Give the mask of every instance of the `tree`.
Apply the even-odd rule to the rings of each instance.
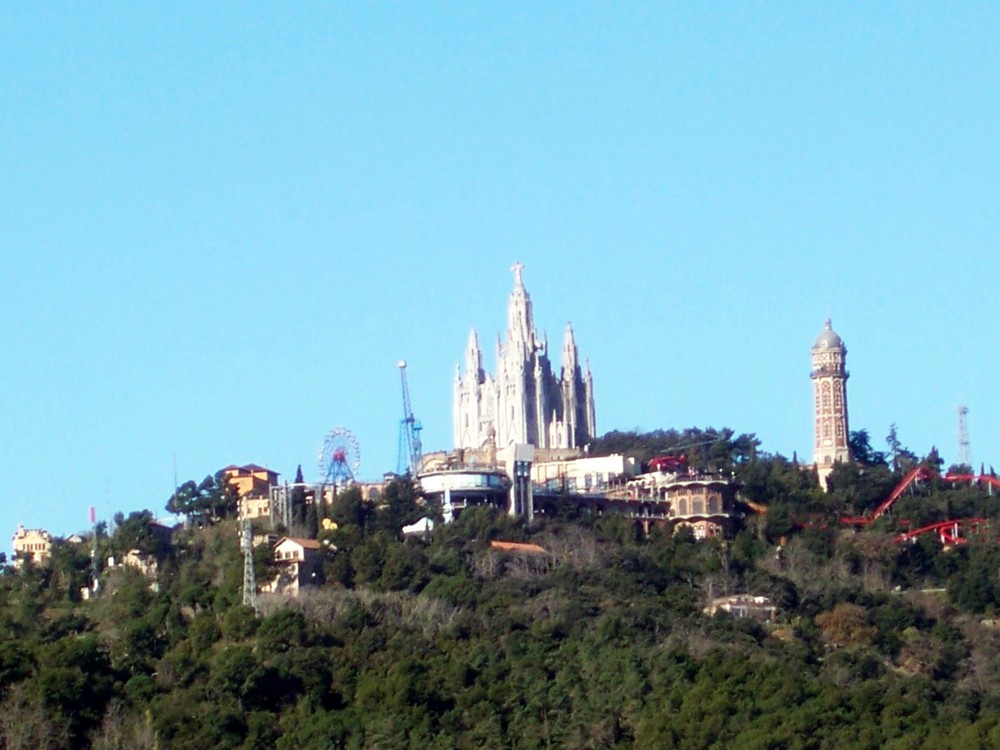
[[[212,475],[208,475],[197,485],[192,479],[180,485],[167,501],[166,507],[169,512],[183,514],[196,523],[213,522],[229,517],[235,513],[239,504],[239,496],[235,485],[229,482],[223,469]]]
[[[134,549],[138,550],[144,554],[161,554],[164,550],[165,544],[161,536],[154,533],[152,526],[155,522],[152,512],[148,510],[131,512],[126,519],[123,513],[119,512],[114,515],[115,532],[112,541],[112,547],[115,552],[120,555]]]
[[[848,442],[853,459],[860,464],[867,466],[884,466],[886,463],[885,458],[885,454],[872,448],[868,431],[865,429],[855,431],[851,431]]]
[[[307,523],[306,497],[302,467],[299,463],[296,473],[294,483],[290,497],[291,515],[295,522],[302,524]]]
[[[906,448],[902,446],[897,434],[897,427],[894,422],[890,427],[889,432],[886,438],[886,442],[889,449],[888,454],[891,468],[896,475],[907,471],[918,462],[916,455]]]

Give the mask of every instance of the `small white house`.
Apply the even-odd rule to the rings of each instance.
[[[281,593],[297,595],[302,586],[319,584],[321,580],[322,555],[322,546],[317,540],[289,537],[284,537],[275,544],[274,551],[274,560],[279,566],[279,571],[274,580],[264,583],[260,590],[265,593]]]

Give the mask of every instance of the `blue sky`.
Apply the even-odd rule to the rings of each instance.
[[[504,324],[513,261],[521,260],[537,323],[557,343],[570,319],[594,374],[599,430],[722,425],[757,434],[768,451],[809,456],[811,433],[809,349],[828,312],[849,349],[851,428],[869,428],[878,448],[893,422],[903,443],[921,455],[936,444],[948,462],[956,459],[957,404],[968,404],[973,461],[1000,464],[1000,408],[997,403],[1000,123],[1000,10],[995,4],[729,3],[399,3],[196,4],[112,3],[9,3],[0,8],[0,471],[0,533],[22,523],[64,534],[85,527],[92,503],[100,516],[147,507],[160,512],[172,488],[175,455],[180,479],[200,478],[230,463],[263,462],[290,479],[298,463],[315,479],[317,451],[329,429],[348,426],[361,442],[363,478],[395,468],[401,401],[396,360],[407,358],[413,404],[429,449],[451,447],[451,382],[472,325],[487,349]]]

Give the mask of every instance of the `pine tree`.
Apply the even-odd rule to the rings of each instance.
[[[304,482],[301,463],[297,469],[290,499],[291,509],[291,522],[294,524],[306,524],[305,493]]]

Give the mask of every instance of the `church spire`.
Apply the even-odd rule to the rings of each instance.
[[[514,288],[511,294],[508,311],[508,320],[507,341],[508,347],[521,351],[526,357],[531,355],[535,348],[535,335],[532,317],[532,309],[530,296],[524,286],[522,274],[523,264],[516,262],[511,269],[515,276]]]
[[[482,356],[475,327],[473,327],[470,332],[469,338],[466,351],[466,360],[465,364],[467,373],[471,373],[478,379],[482,366]]]
[[[571,322],[567,324],[564,341],[562,363],[565,371],[568,377],[573,377],[578,363],[578,352],[573,329]]]

